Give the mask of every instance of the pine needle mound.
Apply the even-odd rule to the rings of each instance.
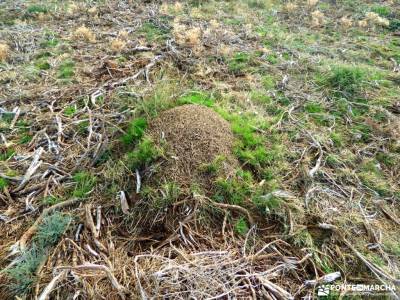
[[[205,171],[206,166],[211,164],[221,157],[224,161],[218,169],[219,176],[228,176],[233,174],[238,162],[232,153],[234,137],[229,123],[222,118],[215,112],[211,109],[203,106],[190,104],[181,106],[163,112],[149,125],[149,133],[156,143],[161,145],[166,144],[167,152],[167,159],[156,177],[166,182],[173,182],[184,188],[188,188],[193,185],[197,184],[201,187],[206,188],[211,182],[212,176]]]

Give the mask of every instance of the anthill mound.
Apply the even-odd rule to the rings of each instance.
[[[208,190],[214,175],[205,171],[205,167],[213,163],[219,158],[224,158],[222,163],[218,169],[218,176],[231,176],[238,165],[238,162],[232,154],[232,149],[234,141],[234,137],[231,130],[230,124],[219,116],[216,112],[206,107],[198,105],[183,105],[163,112],[155,119],[151,123],[149,127],[149,133],[156,143],[161,145],[166,143],[167,154],[167,158],[156,177],[166,182],[173,182],[182,187],[189,187],[194,184],[196,184]]]

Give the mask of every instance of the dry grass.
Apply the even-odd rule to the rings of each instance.
[[[321,11],[317,10],[316,10],[311,13],[311,22],[312,26],[317,27],[319,27],[323,25],[325,21],[325,16]]]
[[[77,40],[80,40],[88,42],[93,43],[96,41],[96,37],[92,30],[91,30],[85,26],[81,26],[77,28],[76,28],[74,32],[73,33],[73,38]]]
[[[6,61],[10,54],[10,49],[8,45],[4,43],[0,43],[0,61]]]
[[[113,40],[112,40],[110,44],[111,49],[115,52],[119,52],[123,51],[126,47],[127,43],[124,40],[117,38]]]
[[[345,16],[341,18],[340,21],[341,25],[345,28],[349,28],[352,27],[353,23],[353,21],[349,18]]]
[[[307,6],[311,8],[315,6],[316,6],[319,1],[320,0],[307,0]]]

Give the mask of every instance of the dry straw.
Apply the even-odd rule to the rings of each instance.
[[[318,27],[324,24],[325,20],[325,16],[324,15],[321,11],[317,10],[316,10],[311,13],[312,22],[312,26],[317,27]]]
[[[350,28],[353,24],[352,20],[349,18],[345,16],[343,16],[340,20],[341,25],[345,28]]]
[[[126,48],[126,43],[125,41],[118,38],[112,40],[110,45],[112,50],[115,52],[120,52]]]
[[[0,61],[7,61],[5,60],[9,57],[10,53],[10,49],[8,45],[4,43],[0,43]]]
[[[81,40],[89,42],[94,42],[96,41],[96,37],[94,33],[88,28],[85,26],[80,26],[74,31],[73,35],[74,39],[79,40]]]

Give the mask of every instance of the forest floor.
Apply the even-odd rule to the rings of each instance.
[[[35,1],[7,0],[0,3],[0,290],[5,299],[149,299],[315,299],[322,284],[385,284],[393,290],[371,295],[379,298],[394,297],[400,293],[400,7],[399,1],[336,0],[280,1],[267,0],[209,1]],[[352,295],[350,290],[330,292],[331,299]]]

